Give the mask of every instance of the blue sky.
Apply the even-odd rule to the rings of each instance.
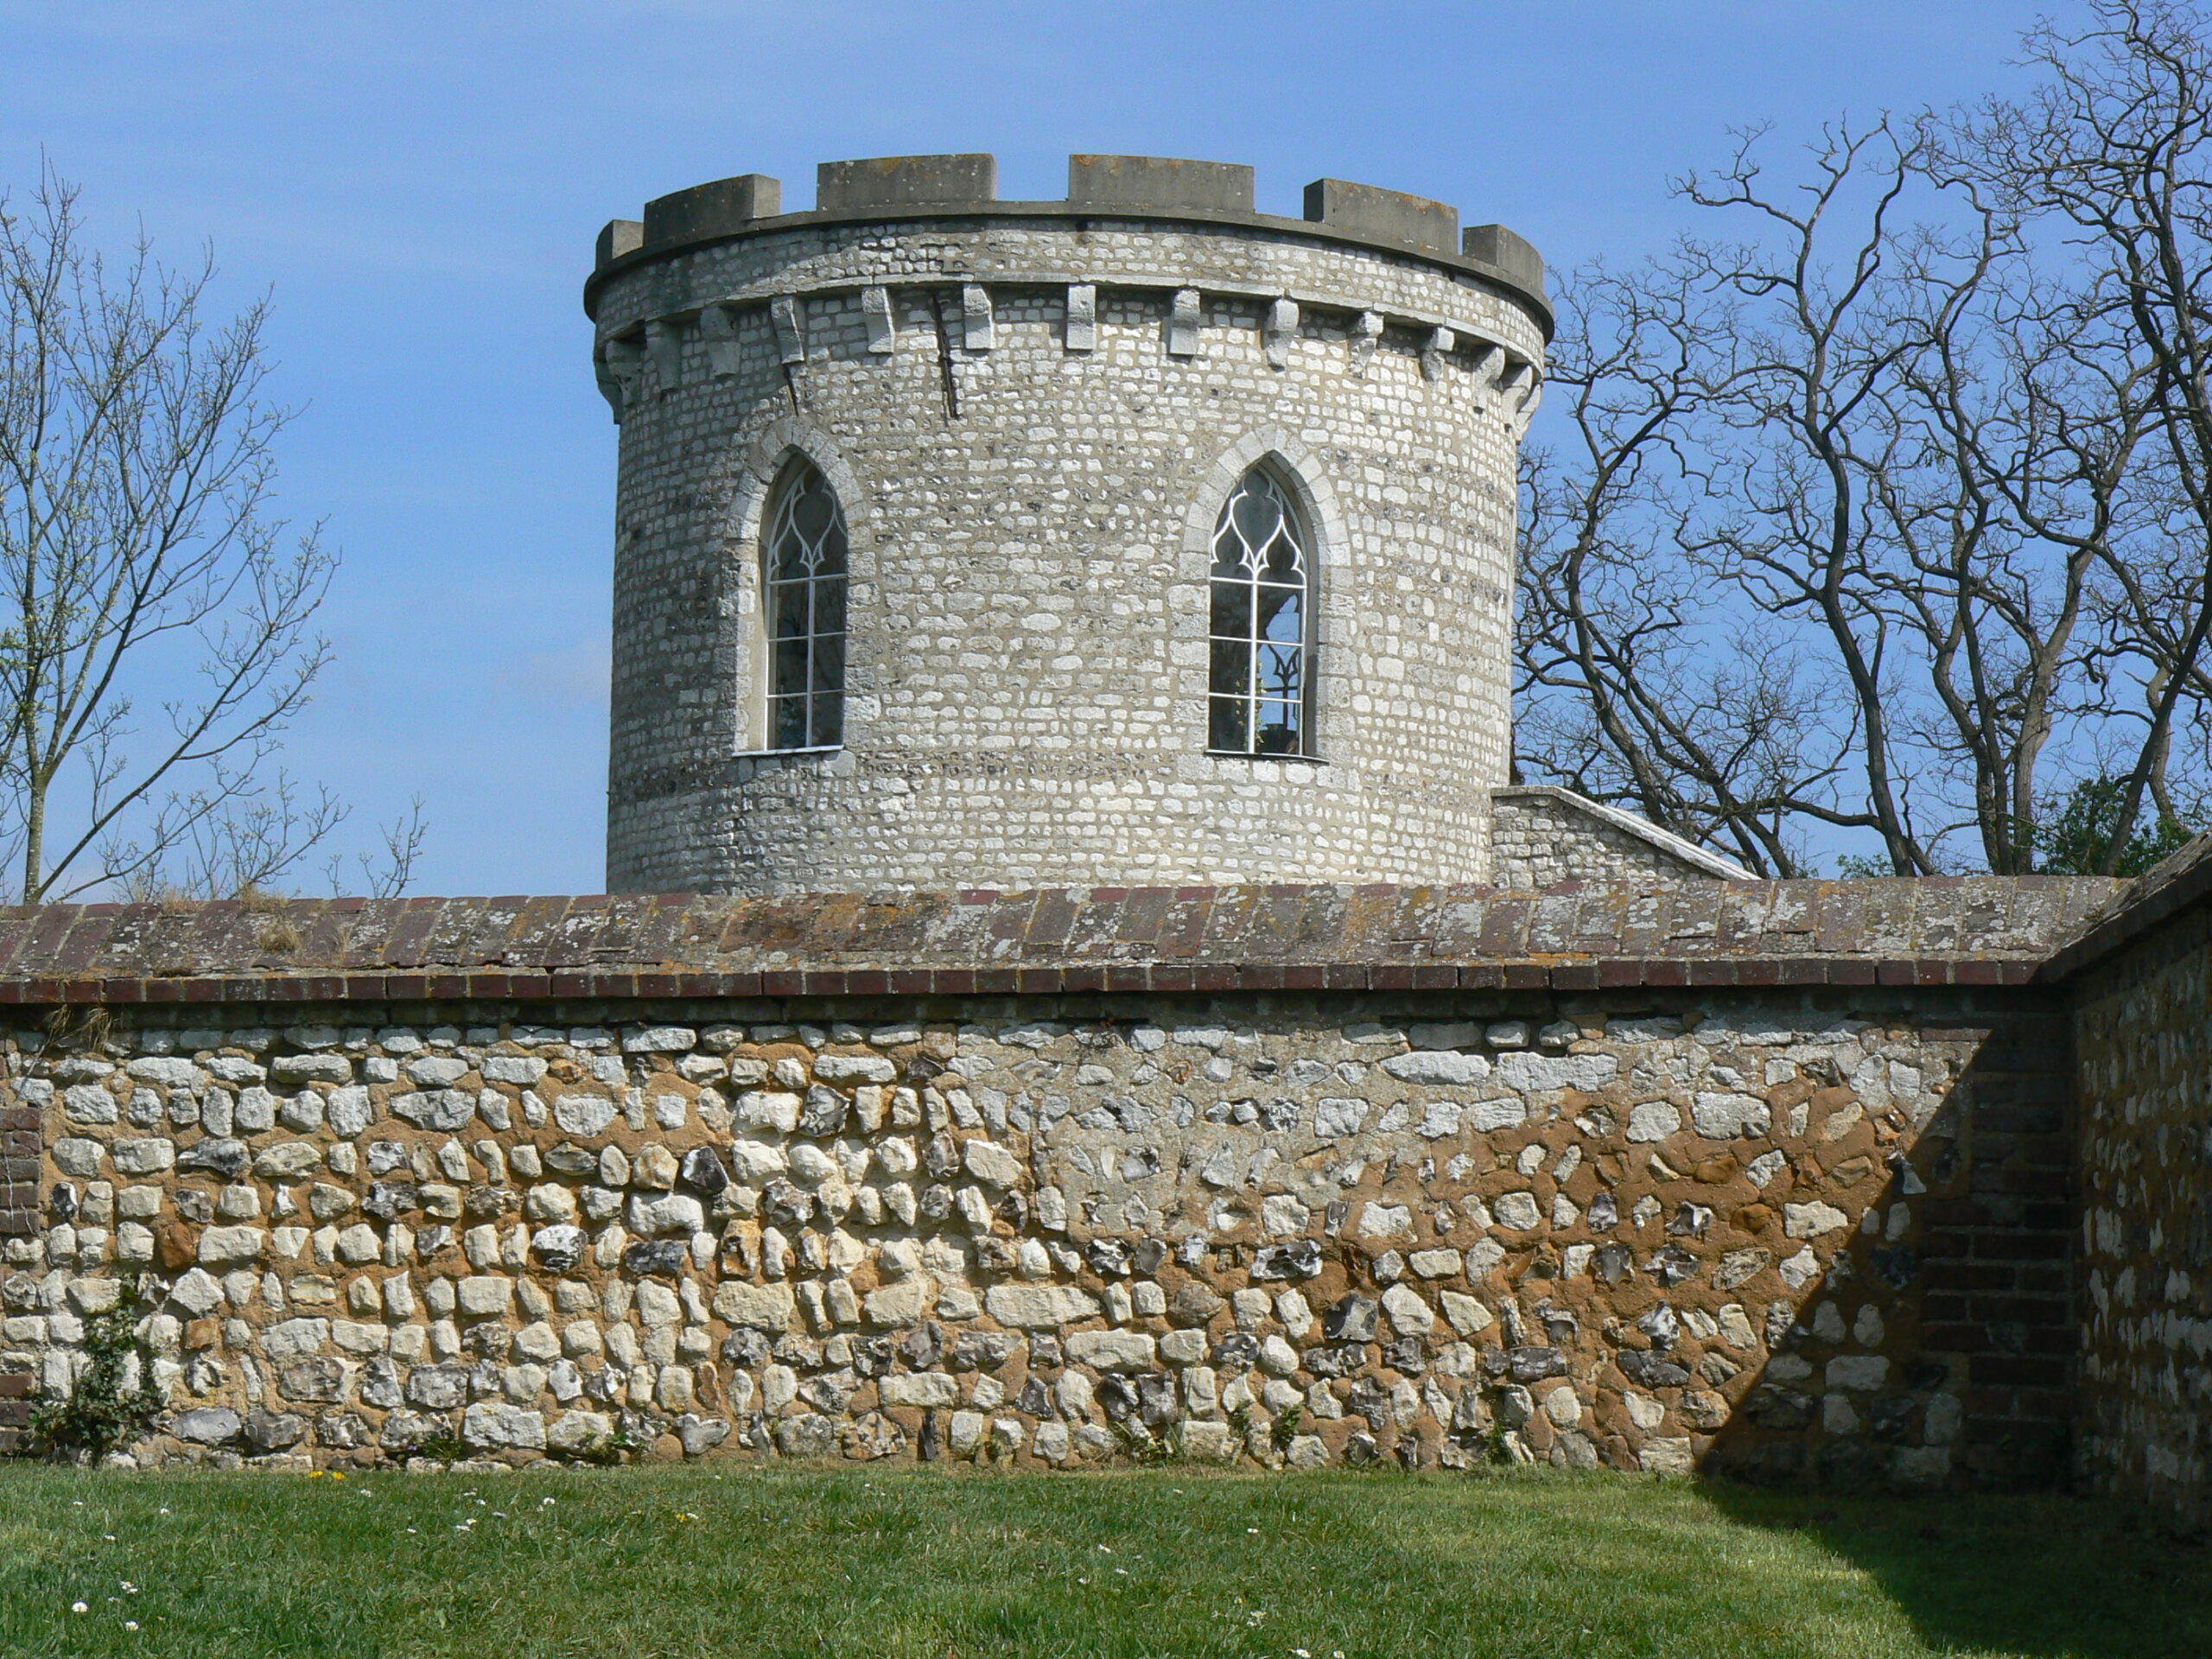
[[[448,0],[439,4],[0,0],[0,186],[29,184],[43,151],[83,186],[95,238],[118,245],[141,224],[175,255],[212,239],[233,298],[273,288],[279,397],[306,408],[283,449],[285,505],[299,518],[323,518],[346,562],[327,620],[340,655],[290,742],[292,766],[355,801],[357,841],[422,792],[432,824],[419,892],[592,892],[602,883],[607,614],[614,432],[592,381],[579,295],[598,226],[670,189],[747,170],[781,177],[787,207],[808,206],[819,160],[965,149],[996,152],[1004,196],[1058,197],[1071,150],[1186,156],[1255,164],[1262,210],[1297,214],[1302,184],[1325,174],[1431,195],[1522,231],[1557,265],[1652,248],[1681,224],[1666,179],[1722,156],[1732,125],[1772,120],[1782,133],[2009,86],[2016,35],[2044,6],[1962,0],[1666,0],[1475,3],[908,3]]]

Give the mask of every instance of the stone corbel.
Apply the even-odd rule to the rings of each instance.
[[[736,326],[736,313],[732,307],[711,304],[702,310],[698,321],[699,332],[709,357],[711,373],[717,378],[737,375],[741,366],[741,344]]]
[[[1448,359],[1457,343],[1455,332],[1448,327],[1439,326],[1433,328],[1424,340],[1420,355],[1421,371],[1425,379],[1433,382],[1440,379],[1445,373]]]
[[[634,340],[610,339],[603,341],[594,355],[595,373],[601,391],[609,403],[615,424],[621,424],[629,404],[635,399],[642,367],[642,348]]]
[[[1508,365],[1507,354],[1503,347],[1493,345],[1478,348],[1472,374],[1472,381],[1479,409],[1487,410],[1494,404],[1500,388],[1500,381]]]
[[[792,296],[781,296],[772,300],[770,308],[772,325],[778,345],[780,363],[786,365],[803,364],[806,354],[805,321],[801,301]]]
[[[1271,303],[1266,316],[1262,334],[1265,355],[1271,367],[1279,371],[1288,368],[1292,346],[1297,336],[1300,325],[1300,308],[1296,302],[1286,297],[1277,299]]]
[[[1091,284],[1072,284],[1068,287],[1064,342],[1066,351],[1087,353],[1096,349],[1097,342],[1096,315],[1096,288]]]
[[[896,326],[887,288],[879,286],[865,289],[861,295],[861,310],[868,337],[868,350],[871,354],[886,355],[893,353],[896,348]]]
[[[1371,310],[1363,310],[1354,319],[1347,338],[1351,369],[1355,376],[1363,377],[1374,356],[1384,330],[1384,320],[1380,313]]]
[[[1199,354],[1199,336],[1201,322],[1201,298],[1198,289],[1185,288],[1174,292],[1166,330],[1166,351],[1171,356],[1193,358]]]
[[[671,320],[654,319],[645,324],[645,349],[653,365],[658,392],[664,397],[682,386],[682,338],[679,325]]]
[[[993,350],[996,344],[995,315],[988,289],[981,284],[965,283],[962,289],[963,342],[966,350],[979,353]]]
[[[1508,417],[1512,426],[1516,443],[1526,429],[1540,405],[1542,391],[1542,378],[1537,365],[1531,361],[1515,378],[1515,384],[1521,388],[1517,400],[1512,405]]]

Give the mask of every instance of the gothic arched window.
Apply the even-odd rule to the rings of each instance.
[[[796,458],[779,478],[768,513],[763,548],[768,654],[767,747],[779,750],[836,747],[842,742],[848,548],[845,519],[835,493],[817,466]]]
[[[1221,512],[1214,535],[1211,586],[1209,750],[1219,753],[1256,755],[1309,754],[1310,621],[1309,537],[1289,492],[1262,464],[1248,469]]]

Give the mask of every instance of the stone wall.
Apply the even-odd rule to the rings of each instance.
[[[2033,1479],[2063,1433],[2063,1355],[2045,1351],[2046,1310],[2065,1311],[2065,1218],[2022,1201],[2050,1157],[2065,1027],[2027,989],[1862,989],[821,999],[132,1007],[10,1033],[4,1109],[42,1122],[41,1214],[5,1244],[3,1370],[67,1387],[84,1320],[143,1274],[155,1377],[168,1400],[142,1459],[540,1459],[632,1446],[655,1455],[1001,1458],[1025,1465],[1097,1461],[1160,1443],[1186,1457],[1300,1465],[1378,1459],[1458,1467],[1494,1457],[1844,1483]]]
[[[599,359],[622,412],[614,575],[608,885],[616,890],[761,893],[1047,883],[1485,880],[1490,859],[1489,788],[1506,780],[1515,455],[1542,354],[1545,325],[1533,302],[1478,281],[1458,258],[1376,248],[1292,221],[1217,223],[979,204],[919,218],[796,214],[659,258],[650,249],[603,273],[594,289]],[[1269,456],[1305,500],[1315,550],[1314,758],[1258,760],[1206,753],[1209,537],[1243,469]],[[753,754],[752,704],[760,693],[759,522],[778,468],[803,453],[840,493],[852,537],[846,740],[837,753]]]
[[[1751,873],[1735,863],[1623,811],[1606,807],[1561,787],[1531,785],[1492,791],[1492,883],[1503,888],[1540,891],[1566,881],[1646,878],[1665,880],[1750,880]]]
[[[2200,903],[2121,944],[2081,980],[2075,1023],[2078,1051],[2082,1363],[2080,1465],[2094,1488],[2145,1499],[2166,1514],[2198,1527],[2212,1518],[2212,1051],[2208,1051],[2208,1007],[2212,1007],[2212,914]]]

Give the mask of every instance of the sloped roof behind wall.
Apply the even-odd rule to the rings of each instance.
[[[751,899],[685,895],[354,899],[63,906],[0,909],[0,1003],[299,1001],[372,997],[699,996],[814,994],[1503,988],[1595,988],[1602,985],[2020,984],[2126,883],[2082,878],[1976,878],[1901,880],[1567,884],[1535,895],[1479,887],[1246,887],[809,895]]]
[[[2044,976],[2056,981],[2084,971],[2163,924],[2212,899],[2212,834],[2199,836],[2107,898],[2048,963]]]

